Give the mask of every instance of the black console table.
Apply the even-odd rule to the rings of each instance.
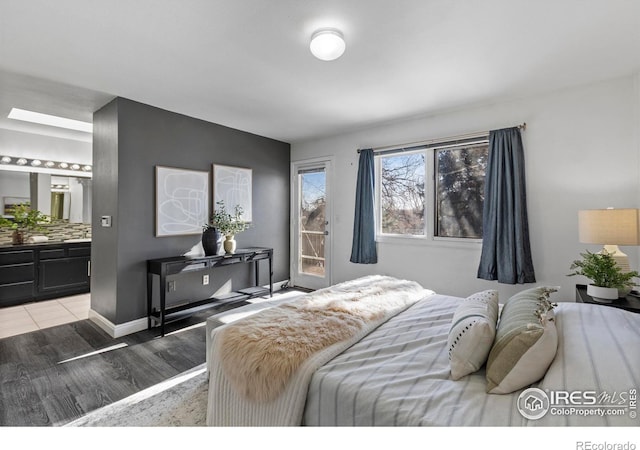
[[[148,326],[149,330],[154,324],[159,324],[162,337],[165,333],[165,324],[170,320],[172,316],[183,315],[190,310],[194,311],[207,305],[212,306],[223,303],[243,301],[249,298],[268,294],[272,297],[273,291],[273,248],[253,247],[252,248],[238,249],[232,254],[195,257],[179,256],[147,260],[147,300]],[[220,296],[216,296],[202,300],[190,301],[180,305],[167,308],[166,303],[166,295],[171,287],[167,282],[167,276],[180,273],[196,271],[203,271],[234,264],[245,264],[253,262],[255,274],[255,286]],[[269,270],[269,289],[259,287],[259,262],[263,260],[268,260]],[[153,308],[153,275],[158,275],[160,280],[160,309]]]

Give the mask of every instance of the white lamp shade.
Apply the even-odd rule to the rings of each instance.
[[[598,209],[596,210],[583,210],[579,211],[579,239],[581,243],[623,245],[631,245],[635,246],[640,244],[639,209]]]
[[[314,33],[311,39],[310,48],[311,53],[317,58],[325,61],[329,61],[337,59],[344,53],[346,46],[343,36],[339,31],[332,29],[323,29]]]

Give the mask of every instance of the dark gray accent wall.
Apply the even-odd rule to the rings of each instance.
[[[211,183],[212,163],[250,168],[253,172],[253,227],[235,236],[239,247],[262,246],[274,248],[274,281],[280,281],[289,278],[289,196],[290,144],[185,116],[118,97],[94,114],[93,246],[92,308],[116,325],[146,317],[146,260],[183,254],[200,241],[200,235],[165,237],[155,237],[155,169],[157,165],[195,170],[208,171]],[[211,285],[204,287],[193,274],[177,281],[178,292],[172,294],[176,299],[203,297],[218,289],[238,289],[252,284],[252,271],[249,264],[233,268],[217,269],[211,272]],[[100,227],[100,217],[104,215],[113,215],[112,228]],[[261,285],[268,282],[266,264],[261,275]]]
[[[93,180],[94,188],[92,192],[92,250],[91,265],[92,269],[91,284],[91,308],[106,318],[115,323],[117,302],[117,294],[116,289],[118,282],[117,271],[118,251],[117,253],[118,232],[118,101],[112,101],[94,114],[93,123]],[[100,226],[100,216],[108,215],[112,217],[112,225],[109,229]]]

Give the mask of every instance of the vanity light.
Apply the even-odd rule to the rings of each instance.
[[[29,158],[4,155],[0,157],[0,165],[2,165],[2,170],[29,172],[39,172],[52,173],[62,175],[72,175],[72,172],[80,173],[75,176],[85,177],[91,177],[92,167],[90,164],[84,164],[73,162],[69,162],[49,160],[44,161],[36,158]]]
[[[317,58],[326,61],[331,61],[337,59],[344,53],[346,46],[342,33],[336,29],[328,28],[317,30],[312,36],[310,46],[311,53]]]

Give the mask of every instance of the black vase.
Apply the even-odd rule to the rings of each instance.
[[[218,254],[219,246],[218,242],[221,235],[216,228],[211,227],[204,230],[202,236],[202,243],[204,251],[206,256],[210,256]]]

